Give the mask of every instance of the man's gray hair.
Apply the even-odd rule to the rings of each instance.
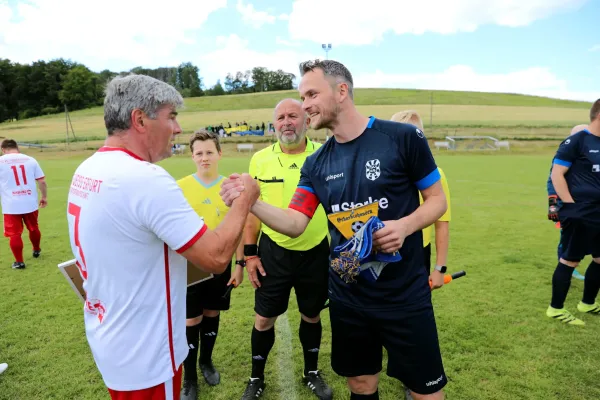
[[[332,60],[321,60],[317,59],[303,62],[299,65],[301,78],[306,72],[313,71],[316,69],[321,69],[326,77],[330,76],[334,78],[336,83],[347,83],[350,98],[353,99],[353,79],[350,72],[342,63]]]
[[[104,121],[109,136],[116,132],[126,130],[131,127],[131,114],[135,109],[139,109],[145,113],[150,119],[155,119],[160,108],[166,105],[174,106],[176,108],[183,106],[183,98],[177,90],[169,84],[145,75],[130,74],[126,76],[118,76],[112,79],[107,85],[105,90],[104,109]]]

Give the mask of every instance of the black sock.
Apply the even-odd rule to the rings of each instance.
[[[200,324],[193,326],[186,326],[186,334],[189,350],[188,354],[184,362],[184,380],[197,381],[197,371],[196,362],[198,354],[199,336],[200,328]]]
[[[202,364],[210,364],[212,361],[212,355],[215,344],[217,337],[219,327],[220,315],[215,316],[217,317],[208,317],[204,316],[201,325],[201,335],[200,362]]]
[[[301,320],[299,330],[299,337],[303,348],[304,358],[304,374],[307,375],[309,371],[317,371],[318,359],[322,333],[322,325],[320,320],[316,323],[309,323],[302,319]]]
[[[600,265],[593,261],[592,261],[586,271],[585,276],[583,297],[582,302],[590,305],[594,304],[600,288]]]
[[[351,392],[351,395],[350,400],[379,400],[379,396],[378,389],[375,393],[371,394],[358,394]]]
[[[551,307],[558,309],[562,309],[568,293],[569,288],[570,288],[573,271],[573,268],[559,262],[557,266],[553,275],[552,282],[552,294]]]
[[[269,352],[271,351],[275,341],[275,332],[274,327],[265,331],[259,331],[254,327],[253,327],[251,339],[252,355],[252,378],[257,378],[264,379],[264,371]]]

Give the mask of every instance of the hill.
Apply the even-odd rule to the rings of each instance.
[[[362,113],[388,119],[394,112],[408,108],[416,110],[420,113],[430,134],[435,130],[437,135],[442,137],[446,134],[473,134],[484,129],[486,134],[517,136],[563,136],[565,129],[578,123],[586,123],[590,103],[513,94],[393,89],[356,89],[355,102]],[[270,121],[275,104],[285,97],[298,98],[298,92],[294,90],[262,93],[189,98],[185,98],[185,107],[178,118],[184,131],[189,133],[203,126],[244,120],[254,125]],[[55,114],[19,121],[0,124],[0,137],[12,137],[20,141],[51,142],[57,143],[65,139],[65,114]],[[70,113],[71,118],[78,140],[96,140],[104,138],[103,107],[97,107]],[[453,132],[438,131],[447,128]],[[489,132],[493,128],[502,128],[495,131]]]

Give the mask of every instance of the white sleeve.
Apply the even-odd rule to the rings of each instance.
[[[157,174],[139,186],[138,194],[141,198],[138,211],[142,222],[146,228],[153,232],[173,250],[182,253],[190,247],[203,235],[207,228],[203,220],[191,207],[176,182],[166,171],[162,170]]]
[[[45,177],[45,176],[41,168],[41,167],[37,161],[35,161],[34,178],[37,180]]]

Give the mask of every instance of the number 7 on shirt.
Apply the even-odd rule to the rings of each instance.
[[[76,264],[78,268],[83,279],[87,281],[87,269],[84,255],[79,239],[79,224],[81,209],[81,207],[73,203],[68,203],[68,214],[73,215],[75,219],[74,224],[74,242],[79,252],[83,265],[83,267],[77,260]]]

